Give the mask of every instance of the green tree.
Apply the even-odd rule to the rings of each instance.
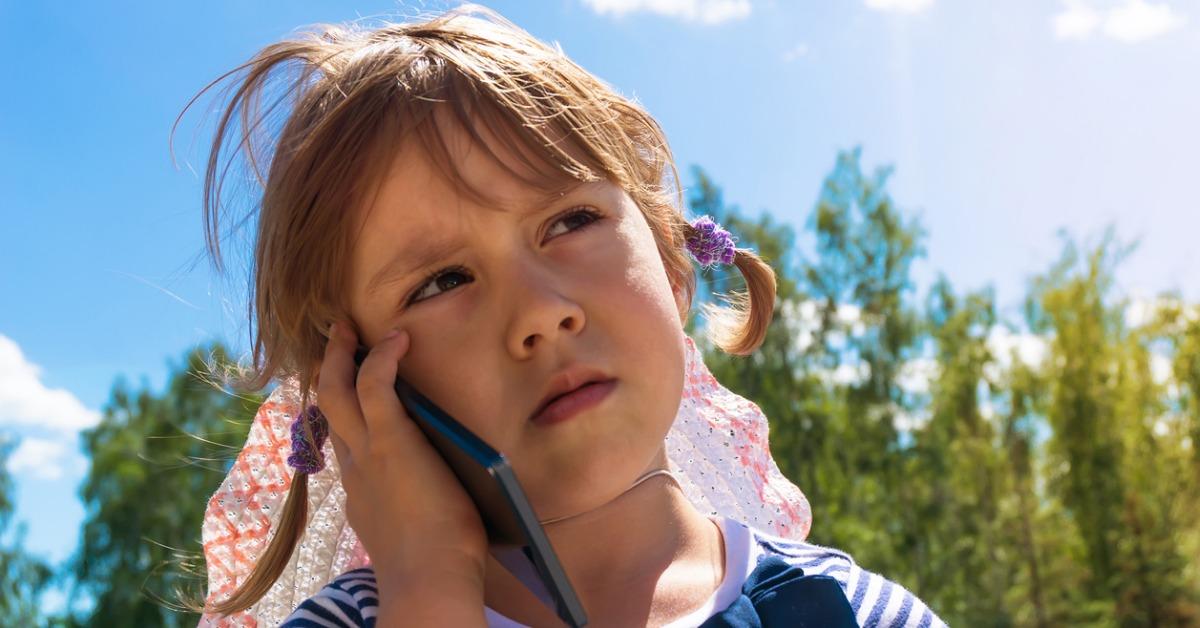
[[[1008,357],[1011,367],[1001,376],[1004,381],[996,382],[996,387],[1003,391],[996,397],[1002,406],[1000,448],[1007,459],[1008,475],[1001,506],[1015,526],[1010,530],[1014,564],[1012,583],[1005,593],[1007,606],[1011,609],[1015,625],[1044,628],[1061,623],[1052,623],[1052,614],[1047,597],[1048,583],[1056,581],[1049,578],[1045,547],[1046,540],[1039,525],[1039,498],[1037,490],[1035,459],[1036,455],[1036,436],[1041,407],[1044,402],[1044,387],[1041,379],[1014,348]]]
[[[918,524],[911,520],[912,484],[904,475],[908,452],[901,446],[900,433],[913,414],[913,398],[900,383],[902,368],[918,354],[920,315],[913,303],[915,288],[910,274],[913,262],[924,255],[924,230],[917,220],[905,217],[890,196],[886,185],[893,169],[882,166],[869,175],[860,167],[860,148],[839,153],[834,169],[825,179],[809,224],[816,237],[816,256],[805,265],[805,287],[818,306],[819,364],[826,373],[848,368],[862,377],[834,383],[827,391],[834,403],[825,404],[830,430],[833,473],[839,474],[835,490],[826,494],[827,503],[820,506],[831,518],[820,537],[854,552],[862,564],[883,571],[907,586],[917,586],[912,549]]]
[[[1120,514],[1128,532],[1118,545],[1120,551],[1118,613],[1126,626],[1193,626],[1200,623],[1200,605],[1193,586],[1187,580],[1186,571],[1190,562],[1183,551],[1182,540],[1196,524],[1195,491],[1186,452],[1181,445],[1186,437],[1186,424],[1172,403],[1167,381],[1158,381],[1151,364],[1162,355],[1156,352],[1164,343],[1161,321],[1153,321],[1125,330],[1119,345],[1119,360],[1114,384],[1121,423],[1122,448],[1127,454],[1122,470],[1128,487]],[[1187,341],[1186,331],[1172,337]]]
[[[1114,265],[1127,253],[1106,244],[1083,260],[1074,242],[1068,242],[1063,256],[1047,274],[1034,278],[1031,296],[1035,325],[1051,338],[1048,378],[1051,387],[1048,417],[1053,433],[1049,442],[1049,455],[1057,462],[1049,479],[1066,506],[1080,524],[1092,578],[1088,584],[1091,599],[1114,599],[1115,547],[1123,528],[1116,506],[1122,503],[1125,490],[1119,471],[1122,454],[1117,422],[1117,411],[1111,379],[1116,367],[1116,343],[1119,332],[1118,315],[1105,299],[1110,297]]]
[[[897,488],[904,482],[896,421],[905,415],[909,400],[897,381],[904,361],[916,342],[919,329],[916,313],[911,304],[910,263],[921,254],[922,228],[901,216],[886,191],[887,168],[868,176],[861,172],[858,149],[841,154],[825,182],[810,224],[819,239],[815,260],[793,259],[794,232],[765,216],[755,222],[742,217],[738,209],[725,203],[717,186],[699,169],[692,171],[697,181],[688,202],[693,214],[711,214],[737,235],[740,245],[756,250],[775,268],[779,281],[776,316],[759,351],[744,360],[709,351],[705,358],[715,376],[727,387],[755,401],[771,420],[771,446],[782,471],[800,485],[812,502],[814,518],[813,540],[853,551],[860,562],[904,582],[913,562],[904,524],[894,514],[904,510]],[[736,272],[728,269],[701,273],[701,300],[707,290],[727,292],[744,286]],[[837,377],[846,367],[867,371],[861,382],[843,383]]]
[[[1126,304],[1114,298],[1115,268],[1132,248],[1119,246],[1110,230],[1096,248],[1082,253],[1074,242],[1067,241],[1063,257],[1044,275],[1035,278],[1030,297],[1031,320],[1050,338],[1050,357],[1045,375],[1050,388],[1047,416],[1052,432],[1048,442],[1048,485],[1077,524],[1085,550],[1084,560],[1090,575],[1085,585],[1090,605],[1111,607],[1111,618],[1121,626],[1191,626],[1200,620],[1185,573],[1187,563],[1177,541],[1188,523],[1178,519],[1172,505],[1187,495],[1181,484],[1170,478],[1183,476],[1183,468],[1172,468],[1174,444],[1154,434],[1164,410],[1163,389],[1153,381],[1146,332],[1127,329],[1124,316]]]
[[[84,433],[85,449],[92,463],[79,493],[86,509],[80,546],[71,566],[78,590],[95,601],[91,609],[75,609],[77,623],[100,626],[194,626],[200,617],[181,608],[180,601],[203,597],[203,579],[196,560],[200,552],[200,530],[207,497],[214,492],[245,440],[250,423],[263,398],[238,396],[215,382],[214,373],[223,373],[235,366],[220,343],[188,351],[182,367],[173,367],[166,391],[159,397],[146,390],[131,392],[122,380],[116,382],[99,424]]]
[[[1171,358],[1171,375],[1177,388],[1173,409],[1180,420],[1178,439],[1191,454],[1194,487],[1200,490],[1200,305],[1186,305],[1178,295],[1166,295],[1158,301],[1160,306],[1153,324],[1155,334],[1161,343],[1168,347]]]
[[[1165,449],[1183,460],[1175,468],[1187,469],[1178,476],[1182,483],[1182,498],[1176,500],[1174,507],[1179,521],[1193,523],[1190,529],[1180,531],[1179,543],[1182,556],[1200,556],[1200,304],[1186,304],[1178,295],[1167,295],[1159,301],[1160,305],[1153,332],[1158,338],[1158,346],[1165,346],[1171,367],[1171,384],[1168,390],[1166,433],[1161,441],[1169,446]],[[1185,576],[1192,591],[1200,592],[1200,560],[1191,560],[1185,566]],[[1171,449],[1170,444],[1178,445]]]
[[[16,445],[14,441],[0,441],[0,539],[12,535],[11,541],[0,545],[0,626],[37,626],[41,619],[39,612],[39,597],[51,580],[53,572],[49,566],[38,558],[29,555],[23,548],[24,526],[14,527],[15,506],[13,502],[13,481],[7,470],[8,459]]]
[[[913,453],[906,476],[922,480],[908,487],[916,514],[911,520],[920,558],[916,566],[922,591],[948,622],[973,626],[1009,626],[1014,623],[1005,599],[1011,573],[1018,568],[1019,557],[1006,549],[1010,547],[1011,513],[1003,509],[1003,498],[1011,477],[999,439],[986,369],[996,363],[987,341],[997,319],[992,291],[988,290],[957,296],[944,276],[936,282],[930,295],[927,316],[937,367],[930,388],[929,420],[915,431]]]
[[[1200,425],[1200,308],[1167,309],[1153,329],[1126,330],[1122,317],[1125,305],[1113,299],[1113,269],[1127,252],[1108,240],[1085,254],[1067,240],[1062,260],[1031,282],[1022,324],[1049,347],[1047,359],[1033,366],[1013,356],[994,356],[988,340],[1000,324],[990,289],[959,296],[944,278],[935,284],[923,313],[912,305],[911,264],[923,254],[924,229],[897,209],[886,190],[887,168],[865,176],[856,150],[840,153],[808,223],[818,242],[813,258],[794,260],[795,233],[770,219],[747,220],[701,169],[688,199],[693,214],[711,214],[775,267],[780,283],[775,319],[759,352],[748,358],[732,358],[703,345],[711,371],[729,388],[757,402],[771,420],[771,445],[781,469],[804,489],[814,509],[812,540],[850,550],[862,564],[912,588],[953,624],[980,626],[1179,626],[1196,624],[1197,561],[1184,559],[1200,549],[1200,463],[1194,448]],[[744,287],[736,270],[702,270],[698,300]],[[1166,346],[1175,380],[1169,386],[1154,381],[1151,364]],[[927,392],[906,388],[913,364],[926,368],[935,363]]]

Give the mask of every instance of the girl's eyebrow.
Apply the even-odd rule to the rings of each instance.
[[[432,263],[463,248],[456,239],[437,239],[423,236],[416,238],[416,242],[399,248],[397,252],[369,281],[366,288],[366,294],[371,297],[384,283],[403,276],[408,272]],[[583,181],[572,184],[563,190],[544,195],[529,213],[536,213],[544,211],[551,206],[572,196],[578,191],[589,186]]]
[[[415,245],[402,247],[393,258],[376,273],[367,285],[366,292],[369,297],[383,284],[390,280],[404,276],[409,270],[425,266],[462,248],[455,240],[431,240],[427,238],[420,238]]]

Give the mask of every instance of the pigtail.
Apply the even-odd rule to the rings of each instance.
[[[281,575],[303,533],[307,518],[307,474],[296,471],[283,508],[282,516],[266,549],[256,562],[252,572],[228,599],[207,605],[203,612],[227,615],[245,610],[261,599]]]
[[[281,42],[267,46],[252,59],[209,83],[188,102],[172,126],[172,136],[184,114],[200,97],[228,79],[237,77],[232,86],[232,95],[223,106],[209,153],[203,187],[204,230],[207,249],[217,271],[224,272],[220,248],[221,234],[218,226],[222,217],[222,187],[233,162],[232,158],[223,168],[219,160],[225,148],[243,152],[255,180],[268,189],[268,197],[274,193],[266,184],[268,166],[275,176],[287,164],[299,133],[309,121],[307,115],[315,106],[297,106],[297,113],[288,117],[279,144],[270,145],[268,129],[273,112],[290,98],[300,102],[313,96],[303,88],[318,68],[331,65],[337,51],[317,38]],[[251,572],[229,598],[219,601],[189,605],[189,609],[205,614],[227,615],[246,610],[266,594],[287,566],[307,523],[308,475],[297,470],[293,475],[281,516],[266,547]],[[306,369],[288,368],[286,351],[264,350],[264,345],[277,345],[283,336],[298,336],[286,328],[298,326],[296,320],[281,320],[276,311],[272,289],[260,287],[251,300],[258,300],[260,328],[254,349],[255,370],[250,374],[239,373],[234,379],[234,388],[240,390],[261,390],[279,373],[291,371],[297,376],[301,390],[308,390],[314,373]],[[299,72],[273,103],[264,106],[262,102],[271,88],[271,76],[290,64],[299,64]],[[269,230],[259,235],[260,244],[279,237]],[[326,34],[340,35],[341,30],[326,26]],[[301,408],[307,408],[308,396],[307,392],[301,396]],[[312,432],[306,427],[305,438],[312,444]],[[248,215],[238,221],[239,226],[252,216]],[[256,256],[261,268],[262,251]],[[265,353],[267,364],[259,365]]]
[[[742,273],[747,290],[722,297],[729,307],[723,307],[708,303],[701,305],[707,325],[706,337],[726,354],[746,356],[758,349],[764,341],[774,313],[774,306],[777,288],[776,275],[772,267],[753,251],[739,248],[735,252],[733,264]],[[692,236],[697,230],[686,222],[684,228],[685,239]]]
[[[297,469],[293,474],[292,479],[280,518],[266,548],[256,561],[253,570],[230,597],[222,601],[205,605],[200,611],[206,614],[218,614],[224,616],[245,610],[260,600],[270,589],[285,569],[307,525],[308,513],[308,474]],[[302,421],[303,437],[308,443],[310,450],[318,450],[309,421]],[[310,401],[309,389],[304,387],[298,408],[308,408]]]

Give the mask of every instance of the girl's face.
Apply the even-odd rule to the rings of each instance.
[[[584,183],[548,200],[545,193],[511,176],[480,147],[469,144],[466,134],[459,130],[445,134],[457,169],[468,183],[492,198],[485,206],[458,192],[414,142],[405,142],[385,175],[377,194],[357,217],[358,237],[352,249],[351,311],[363,345],[372,346],[394,327],[410,332],[410,351],[399,363],[399,375],[509,458],[540,518],[561,516],[593,508],[623,492],[636,477],[662,459],[663,442],[678,410],[683,386],[684,346],[679,306],[648,225],[637,205],[623,189],[608,181]],[[530,420],[556,374],[582,365],[615,379],[615,387],[603,401],[564,422],[543,426]]]

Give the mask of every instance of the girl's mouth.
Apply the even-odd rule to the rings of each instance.
[[[609,396],[616,385],[616,379],[609,379],[585,384],[569,392],[555,398],[534,416],[532,420],[536,425],[547,426],[563,422],[597,405]]]

